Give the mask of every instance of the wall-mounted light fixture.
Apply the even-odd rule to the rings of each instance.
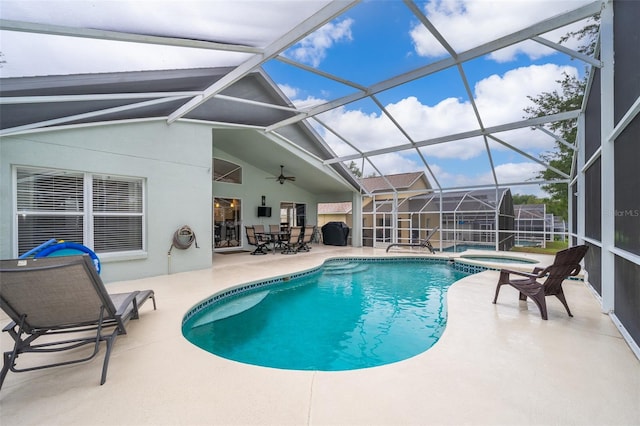
[[[263,194],[261,197],[261,205],[264,206],[266,205],[266,198]]]

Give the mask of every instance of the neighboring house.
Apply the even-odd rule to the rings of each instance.
[[[352,207],[353,203],[349,202],[345,202],[341,203],[318,203],[318,226],[320,227],[329,222],[345,222],[351,229],[352,225]]]
[[[473,190],[440,193],[436,192],[413,197],[408,202],[408,211],[415,212],[411,223],[421,220],[431,226],[440,225],[440,231],[434,239],[441,239],[444,248],[460,245],[465,246],[479,246],[496,247],[500,250],[510,250],[514,244],[514,209],[512,196],[509,188]],[[498,229],[498,241],[496,242],[496,229]]]
[[[426,236],[428,223],[414,223],[415,227],[410,225],[413,215],[405,209],[403,201],[411,197],[431,190],[431,185],[424,172],[413,172],[364,178],[359,180],[366,193],[362,202],[363,232],[363,246],[377,246],[386,245],[393,242],[405,242],[409,240]],[[397,225],[397,241],[394,241],[393,230]]]
[[[510,189],[474,190],[442,193],[433,191],[424,173],[408,173],[363,179],[361,185],[371,193],[363,202],[363,245],[368,246],[383,247],[392,243],[417,243],[425,238],[434,227],[439,226],[440,230],[432,236],[432,242],[445,248],[462,244],[471,245],[496,246],[496,226],[499,226],[497,247],[501,250],[509,250],[514,244],[514,219],[513,204]],[[389,192],[392,187],[398,191]]]

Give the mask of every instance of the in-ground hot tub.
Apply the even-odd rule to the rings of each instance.
[[[508,255],[494,254],[465,254],[460,256],[463,259],[494,263],[498,263],[505,264],[503,263],[514,264],[536,264],[540,262],[534,259],[532,259]]]

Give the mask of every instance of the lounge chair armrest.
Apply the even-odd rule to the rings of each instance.
[[[501,269],[501,274],[513,274],[518,275],[529,278],[537,278],[540,276],[536,273],[530,273],[519,271],[505,269]]]
[[[12,321],[4,327],[2,331],[5,332],[9,331],[13,329],[17,326],[17,323],[14,321]]]
[[[140,291],[134,291],[127,295],[127,297],[121,302],[120,306],[116,306],[116,316],[122,316],[126,313],[127,313],[129,307],[133,305],[136,309],[137,307],[138,306],[134,306],[134,302],[139,292]]]

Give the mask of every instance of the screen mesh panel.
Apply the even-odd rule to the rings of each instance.
[[[614,81],[615,85],[614,90],[615,97],[614,110],[614,117],[616,124],[622,118],[640,95],[640,72],[638,72],[638,64],[640,64],[640,32],[637,28],[640,14],[640,8],[637,1],[617,1],[613,2],[615,19],[614,34],[615,68]]]
[[[585,189],[586,193],[585,220],[585,230],[586,236],[597,240],[601,240],[601,160],[597,159],[593,164],[585,173]]]
[[[640,266],[626,260],[616,255],[615,262],[615,303],[614,307],[616,316],[624,325],[626,330],[636,342],[640,342],[640,311],[638,308],[640,305],[640,283],[637,278],[640,277]]]
[[[614,147],[615,167],[615,246],[640,256],[640,174],[638,170],[640,159],[640,117],[636,116],[634,120],[616,140]]]
[[[593,82],[586,105],[585,116],[585,161],[589,159],[597,150],[601,144],[601,116],[600,93],[600,70],[595,68]]]
[[[588,280],[591,285],[598,294],[602,295],[601,276],[601,251],[600,247],[594,245],[587,242],[585,243],[589,248],[584,259],[585,264],[585,268],[588,272]]]

